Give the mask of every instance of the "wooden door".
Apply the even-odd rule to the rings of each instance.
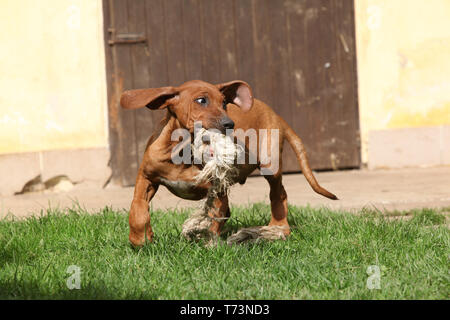
[[[113,178],[124,186],[134,184],[137,171],[148,139],[165,112],[144,109],[135,111],[121,110],[119,100],[121,92],[127,89],[179,85],[188,80],[199,79],[213,83],[218,83],[238,79],[244,80],[252,86],[255,97],[267,103],[293,127],[303,140],[313,169],[334,169],[360,167],[360,150],[356,76],[356,63],[353,0],[104,0],[105,41],[108,81],[108,95]],[[286,147],[283,156],[283,171],[288,172],[300,171],[291,147]]]

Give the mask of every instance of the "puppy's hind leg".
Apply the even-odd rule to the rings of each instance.
[[[269,183],[270,187],[270,194],[272,218],[268,226],[243,228],[229,237],[226,242],[230,245],[248,242],[254,242],[263,239],[269,240],[286,239],[286,236],[290,234],[290,230],[287,219],[287,196],[281,181],[281,171],[275,175],[266,175],[264,176]]]
[[[283,136],[273,135],[273,133],[278,133],[278,131],[271,130],[271,134],[267,138],[261,137],[260,145],[265,146],[268,150],[265,157],[262,148],[260,150],[260,168],[261,172],[270,185],[270,192],[271,210],[272,216],[268,227],[275,227],[280,228],[285,236],[290,234],[290,228],[287,219],[288,210],[287,199],[287,194],[282,183],[282,161],[281,156],[283,152],[283,144],[284,138]],[[268,140],[264,144],[264,139]]]
[[[288,211],[287,198],[287,194],[282,183],[282,175],[280,170],[277,174],[273,175],[264,175],[270,186],[270,190],[271,212],[272,216],[270,221],[269,226],[275,226],[282,227],[284,235],[290,235],[290,228],[287,219]]]

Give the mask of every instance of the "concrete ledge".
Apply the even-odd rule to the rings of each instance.
[[[21,190],[25,183],[39,175],[40,171],[40,166],[39,153],[24,153],[22,154],[14,154],[0,155],[0,195],[4,196],[7,195],[11,195]]]
[[[449,183],[450,179],[450,166],[445,167],[421,168],[414,168],[391,170],[356,170],[316,173],[317,179],[322,186],[337,195],[340,200],[333,201],[319,195],[312,190],[303,175],[297,174],[283,174],[283,183],[287,193],[289,204],[302,206],[309,205],[314,208],[327,207],[334,210],[344,210],[352,212],[358,212],[364,208],[380,211],[405,210],[416,208],[437,208],[450,207]],[[129,210],[133,197],[134,188],[130,187],[124,188],[113,186],[103,189],[85,186],[81,183],[69,192],[53,193],[30,193],[22,195],[5,197],[0,197],[0,219],[9,216],[20,218],[35,215],[39,216],[41,211],[50,208],[72,208],[75,200],[89,212],[94,213],[108,206],[116,210]],[[249,177],[245,184],[232,186],[229,199],[232,206],[246,206],[256,202],[270,203],[269,185],[263,176]],[[165,187],[161,186],[150,204],[151,210],[175,208],[197,208],[201,207],[201,201],[192,201],[180,199],[169,192]],[[270,218],[270,210],[266,210],[265,216]]]
[[[92,149],[64,150],[48,151],[42,152],[42,179],[45,180],[58,175],[66,175],[74,182],[98,183],[102,184],[107,180],[110,175],[111,171],[108,166],[108,163],[110,154],[108,148],[96,148]]]
[[[450,126],[438,126],[434,127],[426,127],[369,131],[368,158],[368,169],[387,168],[418,167],[426,167],[444,165],[450,165]]]
[[[2,179],[0,186],[0,195],[4,196],[11,195],[21,190],[26,183],[40,174],[43,181],[47,180],[58,175],[65,175],[69,177],[71,181],[97,187],[101,187],[107,180],[111,173],[108,163],[110,154],[108,148],[92,148],[88,149],[59,150],[17,154],[0,155],[0,175]]]

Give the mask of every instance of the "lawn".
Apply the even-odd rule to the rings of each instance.
[[[448,299],[450,294],[449,257],[450,232],[444,210],[427,209],[392,213],[385,215],[369,210],[356,214],[304,207],[290,207],[289,217],[292,233],[288,240],[229,246],[223,240],[216,247],[208,248],[201,243],[188,242],[181,237],[181,226],[190,211],[156,211],[151,213],[156,240],[140,249],[133,249],[128,242],[127,212],[106,208],[94,216],[78,207],[73,209],[52,210],[38,218],[16,221],[0,220],[0,298],[5,299]],[[232,208],[232,219],[227,222],[224,238],[240,228],[267,224],[270,217],[270,207],[260,204]],[[80,268],[80,289],[69,290],[66,283],[72,273],[66,271],[71,264]],[[368,279],[377,267],[379,271],[379,289],[368,289]]]

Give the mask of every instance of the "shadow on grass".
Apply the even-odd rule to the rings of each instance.
[[[61,287],[57,289],[46,290],[46,288],[36,283],[19,280],[15,282],[0,282],[0,299],[5,300],[27,300],[31,299],[56,300],[83,300],[87,299],[92,300],[109,300],[128,299],[132,300],[145,299],[159,299],[160,293],[138,292],[129,293],[125,296],[118,296],[116,290],[111,288],[107,285],[96,285],[89,284],[85,286],[82,285],[80,289],[70,289],[66,287]]]

